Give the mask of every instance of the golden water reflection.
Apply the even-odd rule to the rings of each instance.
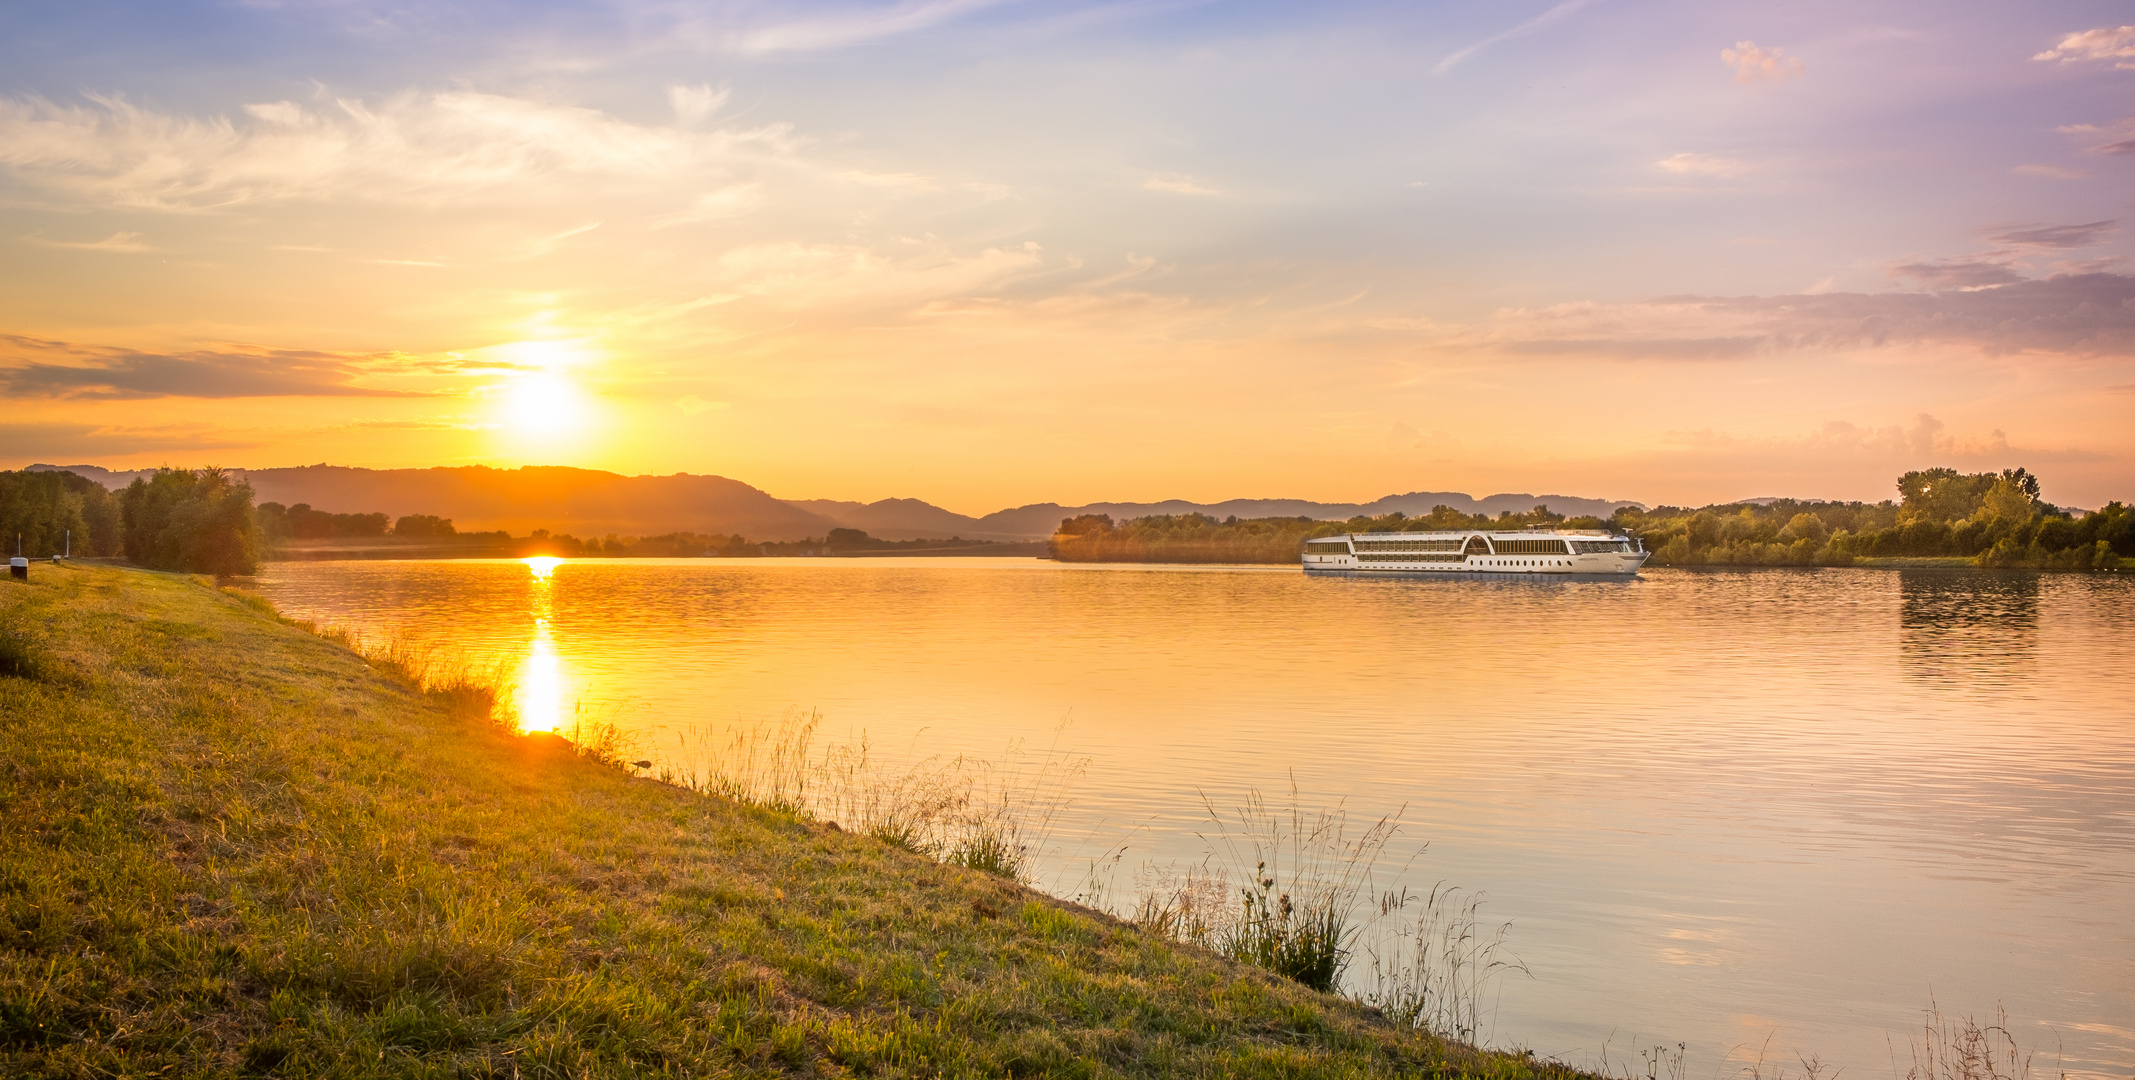
[[[557,651],[552,630],[554,594],[554,570],[565,560],[544,556],[522,559],[530,572],[529,607],[533,622],[533,633],[518,667],[516,678],[515,706],[521,730],[529,732],[553,732],[560,724],[566,685],[566,673]]]

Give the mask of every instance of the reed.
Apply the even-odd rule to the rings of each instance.
[[[864,733],[848,743],[817,744],[821,714],[794,710],[772,721],[737,724],[716,737],[703,728],[679,736],[685,755],[694,765],[657,765],[654,776],[700,793],[726,798],[807,821],[824,822],[954,865],[1027,883],[1035,869],[1037,856],[1049,847],[1054,826],[1087,762],[1054,747],[1036,755],[1013,743],[1000,763],[971,756],[925,758],[900,768],[878,759]]]
[[[1293,782],[1287,806],[1274,806],[1257,790],[1248,792],[1237,807],[1224,812],[1203,795],[1209,825],[1200,835],[1209,852],[1201,866],[1180,876],[1163,875],[1139,898],[1131,919],[1154,934],[1206,946],[1320,991],[1338,989],[1367,920],[1360,899],[1370,894],[1374,871],[1397,832],[1399,812],[1354,829],[1343,806],[1306,811]]]
[[[1532,976],[1525,964],[1505,950],[1511,924],[1507,921],[1486,932],[1478,915],[1486,897],[1439,884],[1421,896],[1405,889],[1383,895],[1378,906],[1374,940],[1367,949],[1371,976],[1358,996],[1400,1024],[1468,1042],[1487,1042],[1484,1022],[1494,1013],[1500,979],[1512,972]]]
[[[2006,1009],[1998,1005],[1991,1020],[1968,1014],[1948,1016],[1933,996],[1923,1012],[1921,1027],[1908,1039],[1912,1062],[1904,1080],[2030,1080],[2037,1051],[2025,1049],[2010,1031]],[[2065,1076],[2058,1067],[2052,1071],[2057,1076]]]
[[[1145,867],[1136,904],[1128,920],[1139,928],[1168,939],[1205,946],[1229,914],[1230,883],[1226,875],[1204,863],[1180,873],[1161,872]]]
[[[828,820],[894,847],[930,856],[941,853],[947,841],[946,824],[969,803],[969,788],[962,775],[961,760],[945,763],[933,756],[901,770],[886,766],[874,756],[871,744],[863,732],[852,744],[827,746],[817,766],[819,795],[814,812]]]

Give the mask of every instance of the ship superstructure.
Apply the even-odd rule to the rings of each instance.
[[[1512,531],[1472,530],[1357,534],[1313,539],[1305,543],[1301,560],[1307,572],[1350,572],[1554,574],[1635,574],[1649,556],[1636,539],[1597,530],[1526,530]]]

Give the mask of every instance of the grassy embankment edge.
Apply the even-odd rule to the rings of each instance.
[[[1563,1065],[1468,1047],[1393,1025],[1370,1010],[979,872],[951,866],[833,827],[632,776],[553,737],[522,737],[493,723],[475,685],[422,687],[276,615],[264,603],[187,576],[93,566],[39,568],[33,582],[0,590],[0,940],[0,1071],[12,1076],[322,1074],[350,1076],[905,1075],[1579,1076]]]

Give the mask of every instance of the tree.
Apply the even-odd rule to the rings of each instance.
[[[1981,501],[1979,512],[1985,516],[2013,524],[2029,523],[2035,515],[2036,507],[2033,495],[2026,492],[2020,481],[2005,474],[1997,479]],[[2034,479],[2030,487],[2035,491],[2037,486]]]
[[[233,478],[222,469],[212,467],[200,470],[160,469],[150,476],[136,478],[120,497],[124,556],[132,562],[155,569],[215,574],[221,576],[249,574],[256,570],[260,546],[260,527],[252,505],[253,492],[248,482]]]
[[[14,556],[19,536],[22,552],[30,558],[63,553],[70,549],[77,556],[116,555],[119,547],[118,508],[110,493],[98,483],[67,471],[0,472],[0,545],[6,549],[0,555]]]

